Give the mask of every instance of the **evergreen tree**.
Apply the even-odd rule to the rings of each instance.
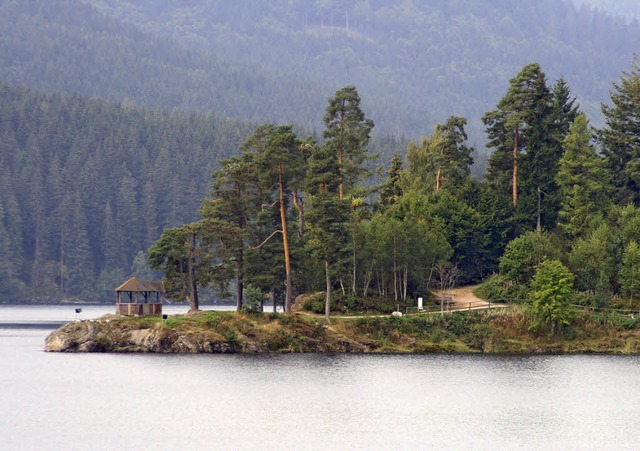
[[[578,105],[577,106],[575,97],[571,97],[571,90],[563,77],[560,77],[556,82],[552,88],[553,102],[552,106],[553,126],[557,135],[557,140],[561,141],[569,134],[571,125],[579,114],[581,114]]]
[[[546,77],[538,63],[532,63],[524,67],[515,78],[511,80],[507,94],[498,102],[497,109],[486,113],[483,117],[489,139],[488,147],[496,149],[489,161],[487,180],[493,192],[502,199],[510,195],[513,208],[513,219],[517,229],[526,229],[534,226],[550,228],[554,226],[559,208],[555,180],[558,161],[561,155],[560,135],[554,132],[555,111],[559,111],[559,106],[554,107],[554,98],[546,83]]]
[[[340,172],[339,198],[341,201],[357,181],[361,180],[366,172],[363,165],[368,157],[367,147],[374,124],[372,120],[366,118],[360,107],[360,97],[355,86],[346,86],[336,92],[335,96],[329,100],[324,119],[326,128],[323,133],[326,143],[337,155]]]
[[[459,187],[470,174],[470,167],[473,163],[472,153],[473,149],[466,145],[467,136],[464,128],[467,122],[464,118],[450,116],[444,124],[437,124],[432,134],[426,138],[422,138],[420,146],[412,142],[408,146],[407,158],[409,162],[409,170],[414,178],[435,191],[439,191],[444,187]]]
[[[346,201],[339,199],[340,177],[338,162],[332,148],[328,146],[315,146],[309,158],[306,187],[311,196],[311,207],[308,213],[308,217],[311,228],[311,238],[308,244],[314,258],[324,261],[326,286],[325,307],[325,319],[330,322],[330,313],[332,286],[332,275],[335,271],[338,264],[345,256],[349,241],[349,230],[347,226],[349,219],[349,205]]]
[[[179,301],[186,299],[192,312],[199,310],[199,287],[206,286],[215,286],[225,294],[226,284],[233,276],[233,270],[226,253],[233,250],[237,246],[241,236],[237,228],[223,221],[212,219],[206,219],[177,228],[165,229],[160,238],[149,250],[149,263],[151,268],[163,271],[165,288],[167,295],[172,298]]]
[[[559,162],[559,168],[556,178],[562,200],[558,224],[569,237],[574,238],[583,235],[598,215],[601,219],[610,204],[610,193],[611,189],[609,175],[606,171],[605,162],[590,143],[591,139],[591,131],[586,116],[579,114],[571,125],[570,133],[563,142],[564,153]]]
[[[402,194],[401,180],[403,169],[403,162],[401,157],[397,154],[395,154],[392,159],[389,169],[387,171],[388,176],[381,188],[380,192],[379,207],[383,209],[395,203]]]
[[[605,119],[606,127],[599,131],[599,138],[602,145],[602,150],[607,160],[608,168],[614,176],[615,190],[615,200],[623,206],[629,202],[640,203],[640,197],[640,67],[637,57],[633,62],[631,70],[622,74],[620,83],[613,83],[614,90],[610,93],[612,105],[602,104],[601,108]]]
[[[287,226],[287,202],[291,192],[298,187],[305,171],[304,153],[300,141],[292,130],[292,126],[272,126],[268,127],[265,141],[264,152],[257,155],[257,164],[261,171],[262,182],[264,187],[269,187],[268,191],[273,193],[276,199],[274,203],[278,205],[280,214],[280,229],[275,232],[281,235],[283,243],[283,254],[285,262],[285,311],[290,314],[293,297],[293,290],[289,233]]]
[[[201,213],[204,218],[214,218],[225,221],[235,226],[247,236],[260,208],[261,194],[259,187],[259,179],[254,161],[256,154],[249,152],[245,152],[241,155],[221,162],[220,168],[215,172],[212,184],[211,197],[203,202]],[[236,305],[238,311],[242,310],[243,304],[244,281],[245,275],[245,244],[236,247],[237,252],[233,257],[236,264],[236,286],[237,290]]]

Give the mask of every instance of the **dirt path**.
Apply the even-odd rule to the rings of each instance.
[[[468,310],[479,309],[498,306],[494,304],[490,304],[474,295],[473,292],[478,286],[474,285],[472,286],[468,286],[450,289],[451,290],[437,291],[435,296],[442,297],[451,297],[451,310]]]

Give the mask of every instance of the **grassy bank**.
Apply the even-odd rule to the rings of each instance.
[[[531,318],[518,306],[506,309],[397,317],[334,317],[329,325],[319,318],[303,314],[250,314],[230,312],[207,312],[169,317],[165,322],[157,317],[126,318],[116,317],[89,322],[70,323],[57,331],[59,343],[64,341],[64,346],[47,346],[54,351],[223,352],[353,352],[408,353],[444,352],[465,353],[599,353],[632,354],[640,352],[640,319],[621,316],[580,312],[572,325],[556,335],[536,334],[530,330]]]

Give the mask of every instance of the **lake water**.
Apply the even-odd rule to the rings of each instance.
[[[74,306],[18,307],[0,306],[0,450],[299,450],[532,449],[640,449],[640,357],[604,356],[360,355],[197,355],[65,354],[42,352],[43,342],[53,323],[75,319]],[[82,306],[81,320],[114,311],[112,307]],[[187,310],[183,307],[171,307],[169,313]]]

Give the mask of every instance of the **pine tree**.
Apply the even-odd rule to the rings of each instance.
[[[496,149],[489,161],[487,180],[495,195],[504,198],[510,195],[514,213],[513,219],[518,229],[527,229],[535,225],[551,227],[555,224],[557,214],[555,176],[557,165],[561,152],[558,136],[552,132],[554,119],[553,96],[546,83],[546,78],[539,64],[534,63],[526,65],[515,78],[511,80],[507,94],[498,102],[497,109],[487,113],[482,117],[489,140],[488,146]]]
[[[615,200],[622,206],[629,202],[640,203],[640,76],[640,64],[637,58],[633,61],[631,70],[622,74],[620,83],[614,83],[611,98],[612,105],[602,104],[601,108],[605,119],[606,127],[599,131],[599,139],[602,144],[602,151],[606,158],[609,169],[614,176],[615,190]]]
[[[292,126],[271,126],[267,128],[264,148],[264,152],[257,156],[257,164],[261,171],[263,187],[269,187],[268,191],[272,192],[276,198],[274,204],[278,204],[280,215],[280,229],[275,232],[281,235],[283,243],[283,254],[285,262],[285,311],[290,314],[293,297],[293,290],[289,233],[287,226],[287,202],[292,191],[297,188],[296,184],[300,182],[305,171],[304,151],[301,147],[301,143],[293,131]]]
[[[194,223],[186,224],[179,228],[165,229],[160,238],[149,250],[149,264],[151,268],[163,271],[165,287],[168,296],[177,300],[187,299],[191,311],[199,311],[199,287],[206,286],[213,286],[226,295],[226,285],[233,277],[233,270],[226,252],[233,250],[241,238],[241,233],[237,228],[224,221],[213,219],[205,219]]]
[[[346,258],[349,240],[349,205],[346,201],[339,199],[340,175],[338,162],[332,148],[328,146],[315,146],[309,159],[306,183],[306,188],[311,196],[310,200],[311,206],[308,213],[308,217],[311,228],[311,238],[308,244],[314,257],[324,262],[326,286],[325,305],[325,319],[330,322],[330,311],[332,292],[332,277],[341,260]]]
[[[205,200],[201,209],[201,215],[205,218],[215,219],[226,221],[235,226],[247,236],[252,225],[260,209],[261,200],[259,186],[259,179],[254,159],[256,154],[246,151],[242,155],[220,162],[220,168],[214,174],[210,198]],[[236,305],[238,312],[243,306],[243,300],[245,269],[245,257],[246,239],[245,242],[238,246],[233,256],[236,266],[236,284],[237,290]]]
[[[414,143],[409,144],[407,156],[409,163],[409,170],[416,180],[420,180],[431,191],[439,191],[445,187],[459,187],[470,174],[470,167],[473,163],[472,153],[473,149],[466,145],[467,136],[464,128],[467,122],[464,118],[450,116],[444,124],[437,124],[432,134],[428,137],[421,140],[420,147]]]
[[[339,197],[341,201],[357,181],[361,180],[366,173],[364,163],[368,157],[367,146],[369,142],[370,133],[374,126],[373,121],[366,118],[360,107],[360,98],[355,86],[346,86],[336,92],[335,96],[329,100],[324,119],[326,128],[323,133],[326,143],[337,155],[340,172]]]

